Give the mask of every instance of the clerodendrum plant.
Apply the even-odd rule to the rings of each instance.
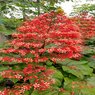
[[[0,74],[3,80],[5,80],[3,85],[1,86],[4,86],[4,90],[3,88],[1,92],[0,90],[0,95],[24,95],[25,91],[30,90],[30,92],[31,94],[33,90],[37,90],[42,91],[52,87],[51,85],[55,83],[55,81],[52,77],[52,75],[54,72],[46,67],[46,63],[53,62],[51,63],[57,64],[57,61],[62,61],[66,58],[78,58],[82,55],[80,55],[81,48],[80,44],[82,43],[81,36],[81,35],[77,26],[71,20],[61,13],[52,12],[48,13],[42,14],[40,16],[33,19],[34,20],[26,21],[16,30],[19,31],[13,34],[12,35],[13,39],[12,40],[8,42],[7,47],[0,50],[0,60],[2,68],[3,66],[6,67],[3,71],[0,72]]]
[[[93,16],[91,16],[87,13],[83,13],[79,15],[72,18],[73,21],[75,21],[75,23],[79,26],[80,30],[80,31],[82,34],[84,39],[90,39],[94,37],[95,37],[95,17]]]

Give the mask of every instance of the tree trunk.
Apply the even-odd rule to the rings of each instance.
[[[37,0],[37,2],[38,8],[37,6],[38,12],[38,17],[40,14],[40,0]]]

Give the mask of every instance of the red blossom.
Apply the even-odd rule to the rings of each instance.
[[[33,68],[31,64],[27,64],[29,65],[25,68],[24,67],[23,73],[25,74],[29,74],[33,72],[32,68]]]

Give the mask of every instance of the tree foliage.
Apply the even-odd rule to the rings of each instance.
[[[87,12],[95,16],[95,4],[82,4],[84,5],[76,6],[74,8],[74,12],[71,13],[73,14],[80,14],[84,12]]]

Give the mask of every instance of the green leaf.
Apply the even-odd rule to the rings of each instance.
[[[79,68],[83,75],[92,75],[93,71],[94,70],[87,65],[89,64],[85,64],[83,65],[79,65]]]
[[[88,61],[88,65],[93,68],[95,69],[95,62],[94,61],[90,61],[89,63]]]
[[[89,66],[95,69],[95,58],[92,58],[92,57],[87,60],[89,60],[88,63]]]
[[[52,43],[44,47],[47,48],[56,47],[58,45],[56,45]]]
[[[39,95],[38,91],[36,90],[34,90],[31,95]]]
[[[58,93],[55,89],[55,91],[50,91],[52,92],[49,91],[45,92],[42,94],[40,95],[58,95]]]
[[[50,66],[54,63],[48,60],[46,63],[47,66]]]
[[[86,49],[85,47],[82,53],[82,54],[87,55],[91,55],[95,53],[95,49],[88,47],[86,47]]]
[[[52,78],[55,80],[55,84],[54,82],[53,86],[60,87],[62,84],[62,82],[64,78],[63,74],[58,70],[56,69],[57,70],[53,70],[55,71],[53,75],[52,74]]]
[[[95,95],[95,88],[82,88],[81,91],[81,95]]]
[[[55,70],[54,74],[51,76],[56,79],[63,80],[64,78],[63,74],[58,70]]]
[[[87,94],[82,94],[81,91],[82,87],[81,89],[81,85],[83,88],[87,88],[86,82],[85,81],[81,81],[77,79],[75,80],[71,79],[67,77],[63,79],[65,80],[64,84],[64,89],[65,89],[70,92],[72,92],[72,90],[75,94],[76,95],[85,95]],[[73,88],[72,89],[72,87],[73,87]],[[71,95],[71,94],[70,93],[70,95]]]
[[[82,64],[78,65],[76,64],[74,65],[70,65],[72,66],[66,65],[68,66],[62,66],[63,71],[67,71],[65,72],[70,73],[81,79],[85,78],[84,77],[84,75],[92,75],[93,71],[92,67],[91,69],[87,64]]]
[[[3,48],[4,47],[4,43],[0,43],[0,48]]]
[[[52,86],[55,86],[60,87],[62,84],[61,85],[62,81],[63,80],[55,79],[54,78],[55,82]]]
[[[5,5],[1,7],[1,11],[2,11],[6,9],[6,5]]]
[[[66,92],[59,92],[59,94],[57,95],[71,95],[69,91],[64,91]]]
[[[93,76],[87,79],[87,83],[95,87],[95,73]]]
[[[74,75],[79,78],[83,79],[84,77],[81,71],[76,70],[72,69],[68,66],[62,66],[63,71],[67,71],[65,72],[70,73]]]
[[[73,80],[67,77],[65,77],[64,80],[64,88],[67,90],[71,91],[72,90],[71,86],[73,86],[71,84]]]
[[[29,95],[29,91],[25,91],[24,94],[25,95]]]
[[[0,72],[10,69],[6,66],[7,67],[4,66],[0,66]]]
[[[0,82],[4,79],[1,75],[0,77]]]
[[[31,95],[58,95],[59,91],[59,88],[52,87],[51,89],[48,89],[44,91],[40,91],[34,90]]]
[[[16,83],[18,80],[19,79],[12,79],[11,78],[12,82]]]
[[[63,65],[63,66],[66,65],[71,66],[72,65],[76,65],[85,64],[89,61],[82,61],[84,60],[77,61],[69,59],[65,59],[64,61],[57,61],[57,63]]]

